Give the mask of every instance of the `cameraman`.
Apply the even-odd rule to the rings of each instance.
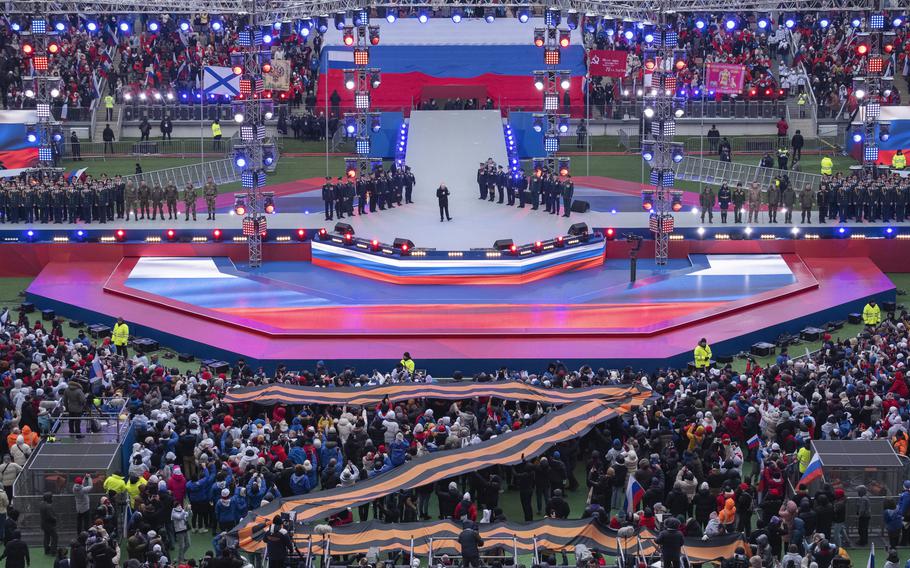
[[[284,526],[284,521],[280,515],[276,515],[273,519],[273,523],[265,539],[267,550],[268,568],[284,568],[288,557],[294,550],[294,546],[286,528]]]

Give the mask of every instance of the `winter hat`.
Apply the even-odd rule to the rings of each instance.
[[[225,488],[221,490],[221,496],[222,498],[226,498],[230,496],[230,492],[229,489]]]

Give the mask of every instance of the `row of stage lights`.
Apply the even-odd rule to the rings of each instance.
[[[830,231],[820,232],[813,229],[806,229],[794,226],[789,231],[790,239],[802,238],[807,240],[828,239],[887,239],[910,240],[910,233],[900,233],[896,228],[889,226],[879,229],[865,229],[861,232],[855,232],[849,227],[841,225],[836,227],[832,227]],[[748,226],[733,232],[724,228],[717,228],[712,237],[716,240],[734,240],[741,239],[746,240],[757,237],[763,240],[773,240],[783,238],[773,233],[756,233],[762,229],[758,229]],[[708,235],[708,230],[700,225],[695,231],[698,238],[703,239]],[[684,238],[681,234],[671,236],[671,240],[680,240]]]

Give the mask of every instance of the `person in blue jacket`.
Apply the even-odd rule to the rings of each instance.
[[[312,486],[310,484],[309,478],[302,464],[295,465],[295,470],[290,479],[290,485],[293,495],[301,495],[309,492]]]
[[[404,438],[403,434],[400,431],[396,436],[395,440],[391,444],[389,458],[393,467],[401,466],[406,460],[407,452],[409,448],[409,444]]]
[[[187,496],[190,502],[193,513],[191,516],[192,528],[193,532],[204,532],[214,527],[211,517],[212,510],[210,496],[211,488],[215,478],[214,469],[214,465],[210,465],[202,469],[199,473],[194,472],[186,486]]]
[[[231,495],[230,489],[225,488],[220,491],[220,497],[215,504],[215,517],[220,531],[228,531],[234,527],[242,516],[240,508]]]

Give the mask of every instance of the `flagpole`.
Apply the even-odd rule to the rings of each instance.
[[[204,157],[205,153],[204,148],[204,111],[206,99],[206,95],[204,87],[204,79],[203,75],[204,71],[204,67],[201,67],[199,79],[200,81],[200,87],[202,91],[202,98],[201,96],[202,103],[200,107],[200,161],[204,166]],[[200,180],[201,185],[205,180]]]

